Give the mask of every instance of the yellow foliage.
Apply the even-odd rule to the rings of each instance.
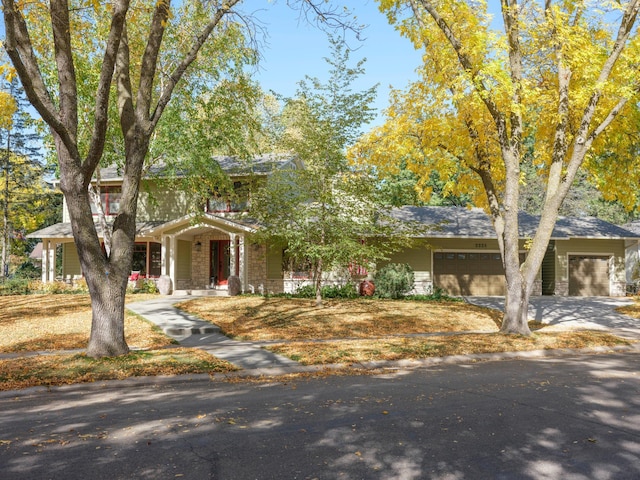
[[[506,34],[496,27],[484,1],[455,0],[423,2],[432,4],[462,47],[456,52],[448,39],[425,9],[411,10],[406,0],[379,0],[380,8],[403,36],[408,37],[423,54],[419,80],[405,89],[392,92],[386,123],[366,135],[350,152],[351,160],[372,163],[381,175],[396,172],[401,161],[422,178],[423,197],[431,195],[427,181],[434,171],[444,180],[451,179],[450,192],[471,194],[475,205],[486,205],[485,192],[477,171],[489,173],[499,196],[504,193],[505,169],[502,152],[514,142],[511,120],[521,118],[523,131],[520,156],[531,155],[542,176],[546,175],[554,151],[559,152],[556,134],[566,121],[564,161],[565,168],[576,148],[587,140],[577,134],[583,124],[585,112],[596,98],[594,115],[588,126],[588,133],[593,133],[621,100],[627,100],[627,106],[618,113],[614,123],[594,141],[586,164],[603,184],[617,187],[607,189],[609,197],[625,200],[629,207],[635,205],[640,174],[634,145],[638,122],[638,66],[640,62],[640,39],[634,31],[608,78],[601,82],[600,75],[615,43],[619,20],[628,2],[598,1],[598,9],[583,1],[551,3],[547,12],[541,2],[522,2],[518,7],[519,49],[523,64],[522,80],[515,84]],[[568,112],[565,119],[559,114],[559,63],[571,72],[568,87]],[[504,122],[506,136],[500,137],[499,119]]]
[[[11,128],[13,121],[13,116],[17,108],[16,103],[14,99],[11,95],[6,92],[0,91],[0,128],[5,129]]]

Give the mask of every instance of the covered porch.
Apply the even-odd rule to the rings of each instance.
[[[207,291],[214,292],[227,290],[229,278],[233,276],[238,277],[243,292],[248,291],[249,274],[248,270],[249,260],[248,235],[255,231],[253,227],[225,217],[209,214],[202,214],[196,217],[191,215],[157,226],[147,233],[160,243],[161,253],[161,276],[169,277],[172,293],[189,293],[195,291]]]

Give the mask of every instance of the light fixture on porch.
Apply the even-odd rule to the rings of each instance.
[[[196,252],[200,252],[202,248],[202,243],[199,241],[198,240],[195,244],[195,250]]]

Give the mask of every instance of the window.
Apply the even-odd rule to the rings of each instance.
[[[102,206],[104,210],[105,215],[117,215],[119,211],[121,196],[121,187],[117,186],[117,187],[112,186],[104,187],[104,186],[100,188],[100,194]],[[94,215],[98,214],[97,206],[91,201],[91,208]]]
[[[249,188],[248,184],[236,180],[233,185],[234,193],[231,195],[221,194],[214,191],[207,201],[207,212],[238,212],[247,210],[249,205]]]
[[[161,243],[152,242],[144,243],[135,243],[134,246],[133,256],[132,271],[139,272],[141,277],[159,277],[161,273]],[[147,273],[147,264],[149,270]]]

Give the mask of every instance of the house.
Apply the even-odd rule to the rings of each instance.
[[[189,213],[186,196],[180,191],[165,189],[155,177],[145,178],[139,195],[137,237],[134,250],[133,271],[145,278],[169,277],[175,293],[224,290],[231,275],[239,277],[243,291],[255,293],[293,291],[308,280],[304,271],[289,272],[283,249],[254,243],[251,236],[260,228],[243,213],[249,200],[248,182],[268,181],[269,174],[277,169],[301,167],[291,157],[268,155],[245,164],[227,156],[215,159],[230,177],[238,194],[234,202],[213,194],[200,214]],[[404,207],[393,211],[397,219],[431,226],[423,235],[422,245],[393,254],[389,262],[408,263],[415,271],[416,293],[429,293],[437,286],[452,295],[504,295],[505,282],[496,236],[489,217],[482,210],[457,207]],[[595,218],[559,218],[535,287],[534,295],[625,295],[625,249],[639,240],[640,235]],[[56,249],[61,249],[61,274],[66,280],[81,276],[80,264],[73,240],[68,214],[65,208],[62,223],[32,233],[28,237],[42,239],[43,282],[56,279]],[[121,178],[116,168],[101,171],[101,196],[107,218],[117,216]],[[521,218],[521,256],[526,257],[526,241],[533,236],[537,222],[536,217],[522,213]]]
[[[489,217],[483,210],[460,207],[404,207],[393,213],[397,219],[435,226],[423,236],[427,245],[397,253],[389,259],[395,263],[408,263],[415,270],[416,288],[417,292],[429,292],[435,285],[452,295],[504,295],[506,290],[504,275],[496,234]],[[584,296],[622,296],[626,295],[625,248],[638,243],[640,235],[623,228],[593,217],[570,218],[560,216],[554,229],[546,255],[534,287],[533,295]],[[537,217],[521,212],[519,216],[521,259],[526,257],[526,242],[534,236],[538,221]]]

